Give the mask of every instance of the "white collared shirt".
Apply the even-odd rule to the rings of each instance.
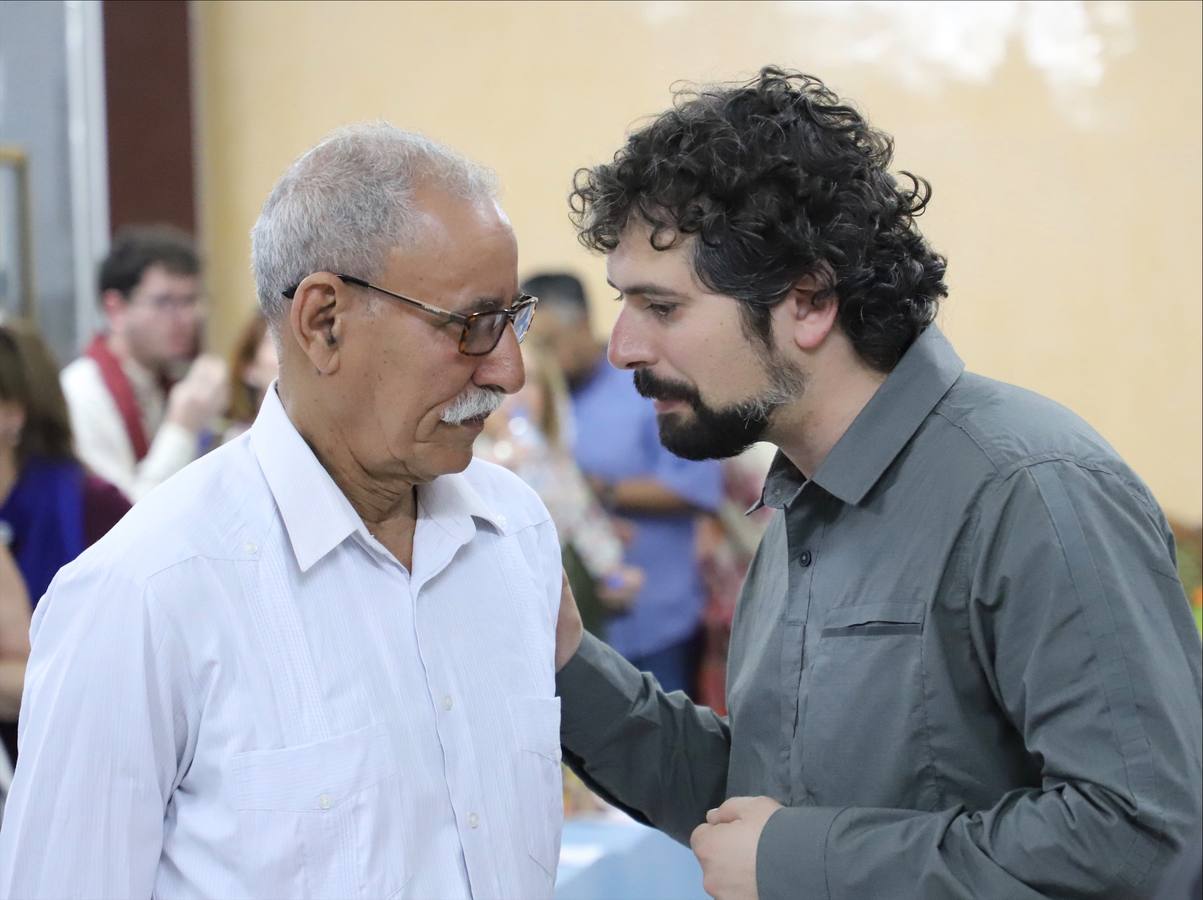
[[[252,431],[183,470],[138,504],[106,538],[60,572],[36,610],[20,725],[21,753],[0,836],[0,897],[396,898],[534,900],[551,897],[562,821],[558,700],[554,695],[554,633],[561,579],[557,537],[544,506],[514,475],[482,461],[421,487],[411,573],[374,539],[292,425],[272,388]]]

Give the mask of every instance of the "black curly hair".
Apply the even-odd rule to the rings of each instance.
[[[766,66],[749,83],[674,91],[674,106],[631,135],[610,163],[576,171],[570,202],[580,242],[590,250],[612,252],[633,215],[652,226],[652,246],[668,250],[683,236],[697,235],[692,260],[698,278],[708,289],[740,300],[744,330],[768,342],[771,309],[785,298],[799,278],[812,274],[825,286],[818,299],[837,298],[839,324],[862,359],[879,371],[889,372],[925,326],[934,320],[940,297],[947,295],[944,258],[932,250],[914,224],[932,195],[928,181],[903,171],[909,186],[900,186],[888,172],[894,142],[812,75]]]

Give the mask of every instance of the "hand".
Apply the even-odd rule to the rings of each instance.
[[[224,362],[216,356],[202,355],[193,362],[184,378],[171,389],[167,403],[167,419],[195,433],[199,432],[226,409],[229,396],[228,371]]]
[[[643,570],[637,567],[626,565],[621,565],[603,579],[598,587],[597,595],[602,605],[612,612],[623,612],[627,611],[642,588],[645,580]]]
[[[691,835],[690,844],[702,867],[704,890],[716,900],[758,900],[756,873],[756,856],[759,839],[767,821],[782,806],[772,798],[762,797],[731,797],[719,807],[708,812],[706,822],[698,826]]]
[[[583,623],[566,575],[562,571],[562,592],[556,628],[556,644],[554,661],[556,673],[560,671],[575,654],[583,637]]]

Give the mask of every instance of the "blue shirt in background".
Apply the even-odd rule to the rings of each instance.
[[[722,473],[718,461],[693,462],[678,458],[661,446],[653,403],[635,391],[632,371],[615,369],[603,357],[585,382],[572,391],[572,402],[575,431],[574,454],[581,471],[609,483],[635,478],[652,477],[689,503],[706,510],[717,510],[722,498]],[[644,570],[645,582],[630,611],[608,620],[606,642],[628,658],[645,656],[687,639],[699,628],[705,596],[695,551],[696,515],[629,515],[621,511],[618,516],[634,525],[635,535],[626,548],[625,561]]]
[[[83,492],[84,472],[74,460],[33,458],[26,461],[10,494],[0,505],[0,519],[8,524],[12,532],[11,551],[25,584],[31,604],[35,607],[59,569],[80,554],[85,546]]]

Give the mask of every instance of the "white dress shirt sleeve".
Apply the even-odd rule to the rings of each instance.
[[[77,455],[97,475],[115,485],[132,501],[137,501],[157,485],[196,458],[197,436],[179,424],[165,422],[150,439],[148,453],[140,462],[135,459],[134,452],[116,404],[103,382],[97,364],[91,358],[81,357],[65,368],[61,377],[61,384],[68,407]]]
[[[151,898],[163,843],[165,812],[192,743],[184,646],[157,608],[148,588],[96,566],[63,570],[35,612],[20,724],[20,757],[0,832],[0,898]]]

